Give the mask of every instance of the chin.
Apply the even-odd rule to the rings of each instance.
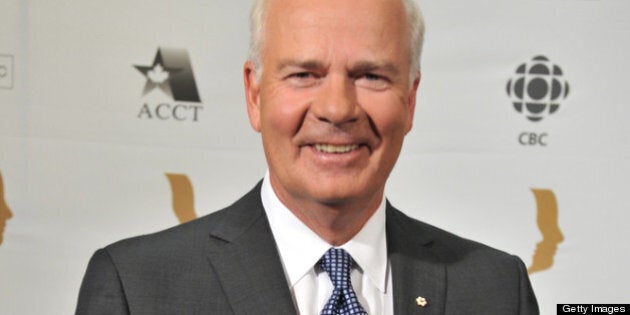
[[[320,203],[330,205],[341,205],[350,203],[354,202],[358,200],[369,198],[365,193],[368,189],[362,189],[349,187],[346,185],[335,185],[329,187],[326,189],[321,189],[321,187],[312,194]]]

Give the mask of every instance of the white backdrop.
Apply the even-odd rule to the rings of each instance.
[[[168,172],[187,176],[194,191],[194,205],[184,206],[202,216],[229,204],[253,186],[266,171],[259,136],[250,129],[246,116],[241,74],[247,48],[249,1],[84,1],[2,0],[0,7],[0,167],[6,203],[13,217],[0,210],[0,234],[0,314],[72,314],[80,282],[92,251],[122,238],[155,231],[178,224]],[[630,278],[629,230],[626,223],[630,218],[626,179],[630,177],[630,128],[625,121],[630,115],[627,87],[630,64],[626,55],[630,45],[630,3],[626,0],[440,0],[420,0],[427,24],[422,77],[414,126],[388,184],[387,195],[392,203],[414,217],[520,256],[530,266],[538,243],[543,239],[536,216],[555,213],[552,206],[538,207],[532,189],[551,190],[557,202],[557,226],[564,237],[555,254],[546,253],[552,267],[530,274],[543,314],[555,314],[556,303],[630,303],[627,282]],[[561,69],[570,91],[556,112],[535,123],[516,111],[505,88],[519,66],[542,54]],[[187,52],[201,102],[183,102],[157,88],[143,95],[148,78],[134,66],[151,67],[159,47]],[[529,143],[531,133],[544,141]],[[194,118],[192,106],[199,109]]]

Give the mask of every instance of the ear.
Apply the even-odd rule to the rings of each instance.
[[[260,115],[261,117],[260,108],[260,99],[259,95],[260,89],[258,80],[256,78],[256,71],[254,65],[251,61],[246,61],[244,65],[243,75],[244,79],[245,93],[247,105],[247,110],[250,122],[250,124],[255,131],[260,132],[261,130]]]
[[[412,128],[414,115],[415,111],[416,101],[416,97],[421,77],[421,72],[418,70],[409,92],[408,99],[408,114],[405,133],[407,134]]]

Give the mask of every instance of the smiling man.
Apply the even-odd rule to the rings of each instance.
[[[340,245],[351,239],[375,212],[382,200],[385,183],[400,152],[404,136],[411,128],[419,76],[416,68],[410,77],[410,31],[407,23],[396,22],[407,20],[402,1],[288,1],[269,1],[264,22],[261,50],[245,66],[245,77],[248,111],[253,128],[261,133],[269,169],[269,179],[274,192],[287,208],[317,234],[333,245]]]
[[[122,241],[97,251],[90,262],[80,293],[77,314],[122,314],[133,313],[166,314],[194,313],[221,314],[538,314],[538,308],[523,263],[516,257],[454,235],[408,217],[387,202],[383,194],[386,181],[399,155],[405,137],[412,127],[417,91],[420,80],[419,62],[424,25],[415,4],[405,0],[260,0],[254,4],[249,59],[243,67],[248,116],[253,129],[260,133],[268,166],[267,175],[251,192],[229,207],[189,223],[155,234]]]

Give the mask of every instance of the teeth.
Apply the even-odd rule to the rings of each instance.
[[[313,145],[317,151],[327,153],[345,153],[349,152],[358,148],[359,146],[358,144],[342,145],[319,144],[318,144]]]

